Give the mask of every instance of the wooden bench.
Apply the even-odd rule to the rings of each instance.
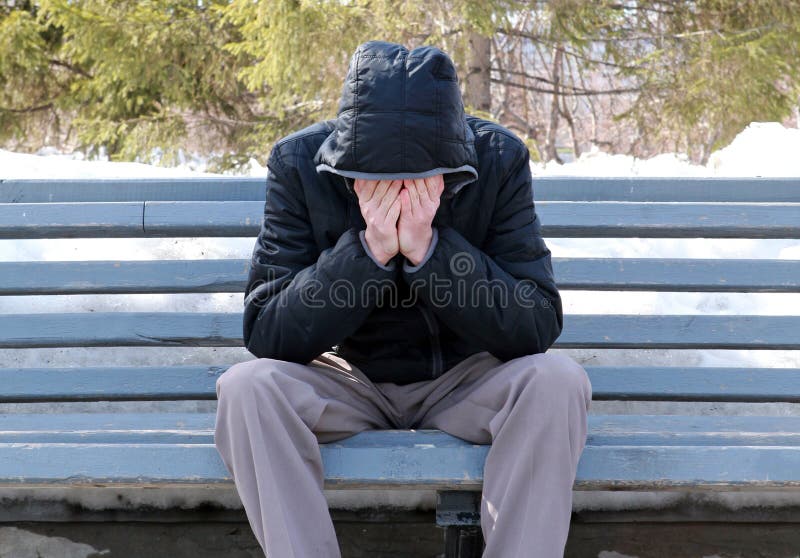
[[[60,402],[214,400],[216,379],[227,367],[215,365],[165,365],[161,366],[0,368],[0,403],[42,403],[42,412],[0,414],[0,487],[175,487],[230,485],[231,481],[213,445],[213,412],[90,412],[50,414],[44,404]],[[577,471],[576,490],[740,490],[800,487],[800,417],[649,414],[603,414],[591,412],[589,438]],[[800,179],[592,179],[547,178],[535,180],[535,197],[545,237],[608,238],[800,238]],[[256,237],[263,210],[263,180],[249,178],[152,180],[0,181],[0,239],[142,237]],[[424,489],[438,492],[437,522],[447,529],[447,556],[478,556],[478,501],[487,446],[473,445],[437,431],[370,431],[322,447],[327,489]],[[0,348],[242,346],[240,313],[186,312],[84,312],[9,314],[0,321]],[[0,295],[62,295],[156,293],[241,293],[245,287],[248,259],[0,262]],[[800,316],[732,315],[628,315],[568,314],[556,349],[800,349]],[[554,258],[554,269],[561,290],[781,293],[800,293],[800,260],[613,258]],[[800,402],[800,368],[645,366],[594,366],[586,362],[595,401]]]

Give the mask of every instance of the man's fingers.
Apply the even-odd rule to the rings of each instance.
[[[418,207],[420,203],[420,196],[418,186],[418,180],[411,180],[406,189],[408,190],[413,213],[414,208]]]
[[[381,200],[382,196],[385,191],[385,186],[382,193],[382,181],[378,180],[368,180],[367,182],[374,185],[371,189],[370,194],[365,201],[377,203]]]
[[[387,221],[392,223],[396,223],[399,217],[400,213],[404,203],[403,200],[408,198],[404,197],[401,192],[395,199],[388,211],[387,216]]]
[[[402,189],[403,184],[403,180],[401,179],[395,179],[397,180],[392,180],[392,185],[398,187],[398,195],[401,188]]]
[[[373,195],[374,200],[379,203],[383,198],[386,194],[393,181],[388,179],[378,181],[378,184]]]
[[[370,200],[373,196],[378,183],[379,182],[375,180],[359,179],[355,179],[354,189],[357,193],[360,200],[365,202]]]
[[[388,213],[391,206],[398,197],[401,186],[401,181],[393,181],[387,186],[387,190],[385,194],[382,198],[378,207],[378,211],[379,215],[384,216]]]
[[[381,203],[384,197],[389,194],[392,186],[396,184],[405,185],[410,197],[409,201],[414,205],[418,206],[429,201],[434,203],[439,200],[444,190],[444,182],[442,174],[431,177],[418,179],[394,180],[377,180],[355,179],[354,190],[362,202],[368,202]]]
[[[431,196],[428,192],[428,178],[420,178],[418,183],[419,185],[419,199],[420,203],[425,203],[426,205],[431,198]]]
[[[407,186],[400,191],[399,198],[401,201],[401,212],[406,213],[408,217],[413,217],[413,210],[412,206],[410,189]]]
[[[419,198],[418,203],[422,206],[428,206],[430,202],[430,195],[428,185],[426,181],[427,179],[422,178],[417,181],[418,187],[418,192]]]
[[[438,200],[441,193],[439,187],[441,175],[437,175],[425,179],[426,189],[429,200],[434,203]]]

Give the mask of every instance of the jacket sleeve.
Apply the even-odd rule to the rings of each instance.
[[[252,254],[244,297],[243,334],[245,347],[256,356],[307,363],[351,335],[365,320],[387,288],[391,288],[397,275],[396,266],[379,267],[368,255],[355,228],[347,229],[333,246],[320,251],[315,241],[301,185],[294,170],[282,166],[277,145],[269,156],[264,216]]]
[[[540,233],[541,224],[535,211],[528,150],[522,143],[500,182],[486,242],[477,248],[452,227],[437,227],[436,244],[426,260],[417,267],[403,266],[402,273],[415,295],[429,306],[441,321],[464,339],[504,360],[547,351],[560,334],[563,326],[562,301],[556,285],[551,263],[551,254]]]

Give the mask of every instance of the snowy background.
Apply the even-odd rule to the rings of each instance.
[[[712,155],[707,166],[692,165],[679,154],[662,155],[646,160],[597,152],[586,153],[572,164],[531,165],[535,180],[539,176],[634,176],[797,177],[800,189],[800,129],[790,129],[776,123],[753,123],[730,144]],[[250,258],[254,238],[218,238],[92,239],[0,240],[0,261],[62,260],[113,260]],[[731,314],[800,315],[800,294],[606,292],[562,290],[566,313],[665,314]],[[800,240],[658,239],[546,239],[555,257],[636,257],[800,259]],[[0,350],[4,367],[157,364],[228,364],[253,357],[242,348],[176,348],[116,347],[112,348],[23,349]],[[0,313],[91,311],[187,311],[240,312],[242,293],[207,294],[92,295],[0,297]],[[0,178],[109,178],[203,176],[204,163],[201,159],[188,159],[178,168],[163,168],[140,164],[83,160],[81,154],[60,154],[46,149],[35,155],[13,153],[0,150]],[[800,367],[800,351],[646,350],[568,350],[582,364],[645,364],[719,366],[727,365]],[[798,413],[794,405],[749,405],[758,407],[759,414]],[[683,408],[699,404],[674,404],[658,409],[658,403],[646,402],[651,412],[679,412]],[[184,409],[210,410],[215,402],[180,402]],[[612,412],[636,412],[637,402],[619,403]],[[249,175],[264,176],[267,170],[256,161],[251,161]],[[611,411],[610,402],[594,402],[592,412]],[[699,412],[718,412],[725,404],[709,405]],[[27,405],[13,405],[6,409],[24,413]],[[63,404],[74,407],[88,404]]]

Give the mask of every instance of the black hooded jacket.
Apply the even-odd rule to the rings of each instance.
[[[454,65],[443,51],[429,46],[408,50],[399,44],[372,40],[359,46],[351,59],[336,119],[320,122],[284,137],[276,143],[269,154],[264,219],[254,247],[244,301],[244,344],[254,356],[306,363],[330,349],[360,368],[373,381],[403,384],[435,378],[471,354],[487,350],[502,360],[546,351],[559,336],[563,325],[562,304],[534,205],[528,148],[514,133],[495,123],[465,114]],[[414,267],[400,253],[385,266],[373,260],[362,235],[366,227],[352,186],[354,178],[425,177],[443,173],[446,187],[433,223],[434,238],[426,258]]]

